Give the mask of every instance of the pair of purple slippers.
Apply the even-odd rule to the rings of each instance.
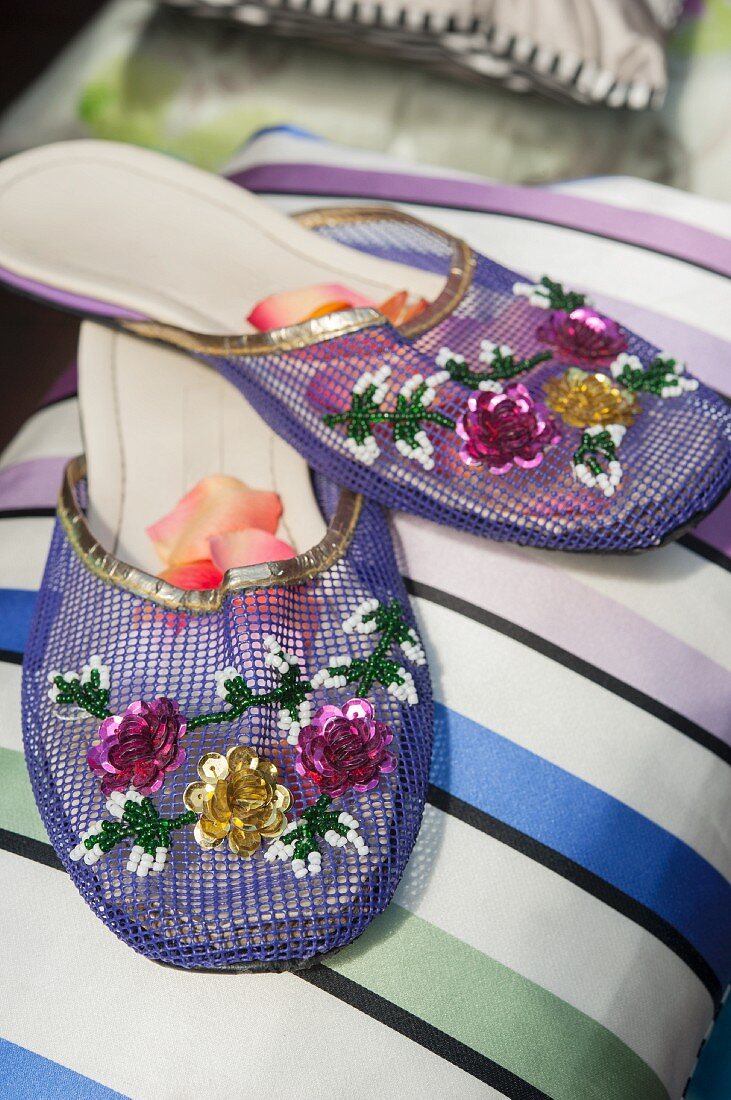
[[[152,153],[106,143],[72,142],[31,151],[0,165],[0,276],[7,285],[85,316],[80,347],[80,404],[87,455],[69,465],[24,663],[24,742],[35,798],[54,848],[93,911],[125,942],[152,959],[185,968],[273,970],[303,967],[356,938],[392,898],[416,838],[426,794],[433,730],[427,662],[392,550],[384,507],[405,510],[475,535],[563,552],[624,553],[658,547],[694,524],[718,502],[731,485],[731,414],[722,400],[690,376],[683,363],[593,309],[587,296],[544,275],[529,280],[475,253],[463,242],[393,209],[339,207],[288,219],[233,184]],[[182,493],[195,472],[227,472],[281,495],[294,559],[230,569],[216,589],[183,590],[156,576],[138,533]],[[263,331],[245,320],[266,297],[317,285],[347,287],[354,301]],[[396,323],[374,304],[402,292],[421,305]]]

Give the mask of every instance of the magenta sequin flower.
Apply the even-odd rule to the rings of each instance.
[[[176,770],[185,760],[185,750],[179,742],[186,732],[186,725],[174,702],[164,697],[150,703],[140,700],[132,702],[123,715],[112,715],[104,720],[99,729],[99,741],[90,748],[87,755],[88,766],[101,780],[102,791],[106,797],[115,791],[125,791],[132,785],[140,794],[149,795],[160,789],[167,773]]]
[[[342,794],[350,788],[362,792],[375,788],[382,774],[393,772],[396,766],[396,756],[386,749],[393,739],[393,733],[388,726],[374,719],[373,707],[366,700],[354,698],[347,701],[342,708],[332,705],[323,706],[316,711],[310,724],[300,731],[296,748],[297,754],[296,769],[298,773],[314,782],[322,792],[334,797]]]
[[[561,311],[554,311],[546,323],[540,326],[537,333],[539,339],[555,349],[557,358],[567,362],[583,365],[609,366],[614,359],[628,347],[624,332],[615,321],[586,306],[582,306],[568,313]]]
[[[561,436],[545,405],[535,401],[522,383],[514,383],[506,386],[503,393],[480,392],[469,397],[467,411],[457,420],[456,431],[465,442],[460,451],[460,457],[467,466],[487,465],[490,472],[496,474],[507,473],[514,465],[524,468],[536,467],[542,460],[545,447],[560,442]]]

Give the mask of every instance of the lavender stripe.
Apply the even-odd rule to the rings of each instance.
[[[135,320],[147,320],[146,316],[103,301],[53,287],[32,279],[21,276],[0,266],[0,281],[30,296],[52,302],[62,308],[87,315],[109,316],[122,319]]]
[[[429,539],[425,538],[425,521],[400,514],[396,522],[410,577],[478,605],[585,660],[686,717],[731,745],[728,716],[731,711],[731,676],[709,658],[622,605],[573,580],[561,570],[505,546],[490,546],[488,562],[484,557],[487,548],[472,537],[452,532],[439,550],[441,531],[429,524]],[[449,560],[449,570],[445,572],[444,562]]]
[[[723,275],[731,276],[731,248],[729,241],[705,230],[661,215],[635,211],[544,190],[499,185],[473,181],[433,178],[416,175],[307,164],[256,165],[230,177],[233,182],[255,191],[342,197],[357,197],[390,201],[442,206],[521,217],[607,237],[673,257]]]
[[[707,385],[724,394],[731,394],[731,344],[721,338],[687,324],[663,313],[659,313],[626,301],[595,292],[589,288],[597,307],[611,316],[618,317],[630,328],[642,333],[643,337],[660,348],[671,349],[673,353],[687,362],[689,369]]]
[[[69,457],[55,456],[28,460],[0,469],[0,510],[5,510],[48,507],[55,507],[65,467]]]

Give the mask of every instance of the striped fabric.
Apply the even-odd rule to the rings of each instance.
[[[0,875],[0,958],[7,997],[0,1021],[0,1095],[181,1098],[209,1094],[253,1097],[285,1091],[294,1097],[551,1097],[557,1100],[666,1100],[680,1097],[731,976],[731,772],[730,505],[726,504],[678,544],[637,558],[575,558],[487,543],[399,515],[393,522],[403,567],[430,656],[437,702],[436,745],[425,824],[395,902],[355,944],[304,974],[230,976],[182,973],[157,967],[125,948],[90,914],[58,866],[35,810],[21,754],[18,694],[22,651],[46,550],[61,464],[81,447],[75,398],[62,396],[30,420],[0,462],[0,776]],[[611,235],[613,204],[601,205],[608,224],[602,239],[566,224],[583,201],[563,199],[562,225],[532,223],[517,189],[511,216],[472,212],[412,206],[416,213],[463,235],[499,260],[594,289],[598,300],[627,298],[659,334],[669,313],[694,373],[722,388],[731,312],[720,274],[645,245],[618,244]],[[238,172],[269,171],[267,187],[289,194],[285,208],[312,206],[318,201],[298,194],[300,144],[288,137],[264,164],[256,142]],[[715,1037],[688,1094],[694,1100],[723,1100],[703,1074]],[[649,185],[632,202],[661,212],[663,189]],[[368,179],[339,152],[350,185],[367,197]],[[310,175],[333,151],[309,142]],[[380,189],[405,188],[405,177],[380,172]],[[710,345],[719,353],[708,363],[694,351]],[[621,181],[611,191],[611,204],[623,203]],[[448,183],[458,206],[459,180]],[[424,176],[411,176],[415,195]]]

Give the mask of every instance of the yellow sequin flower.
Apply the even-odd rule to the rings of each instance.
[[[184,794],[185,806],[201,816],[195,828],[195,839],[203,849],[218,847],[227,836],[230,850],[241,856],[250,856],[259,848],[262,838],[277,838],[287,824],[286,810],[291,806],[291,793],[277,782],[277,768],[244,745],[229,750],[225,756],[212,751],[201,757],[198,764],[199,782],[190,783]]]
[[[617,385],[611,377],[597,373],[589,373],[577,368],[571,368],[562,375],[550,379],[545,385],[546,403],[571,426],[583,428],[599,424],[612,424],[631,425],[640,410],[639,402],[633,393]]]

